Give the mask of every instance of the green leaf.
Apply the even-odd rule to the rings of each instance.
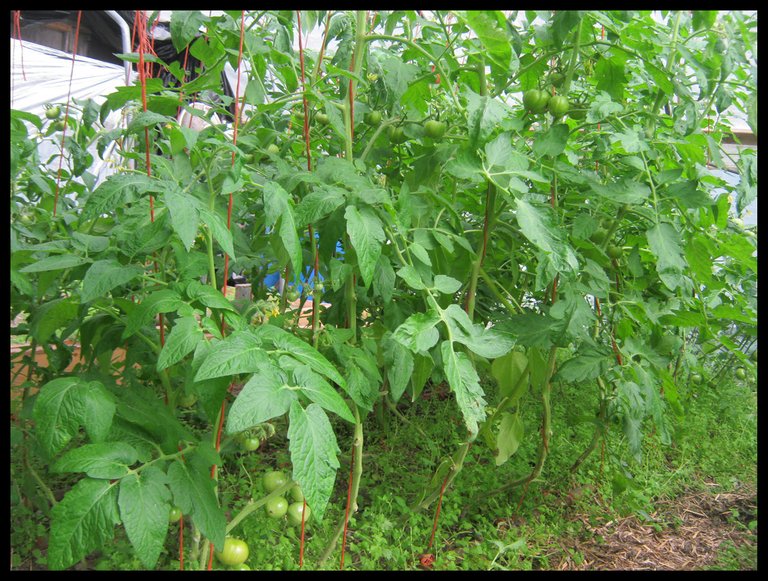
[[[291,462],[293,466],[292,479],[298,483],[314,516],[321,521],[328,502],[333,491],[336,474],[339,464],[337,456],[340,451],[333,430],[326,414],[318,404],[310,404],[305,410],[296,400],[290,406],[288,434]]]
[[[406,265],[397,270],[397,275],[401,278],[414,290],[421,290],[426,288],[417,270],[412,265]]]
[[[318,351],[301,339],[284,330],[272,325],[262,325],[255,330],[254,335],[258,338],[269,342],[278,350],[302,363],[306,364],[314,371],[332,380],[346,390],[346,383],[343,377],[331,363]]]
[[[318,374],[313,371],[306,365],[299,365],[292,370],[293,378],[300,391],[307,396],[309,400],[319,405],[324,409],[338,415],[349,422],[354,423],[355,419],[347,404],[340,394],[327,382]]]
[[[161,349],[157,362],[157,370],[161,371],[177,363],[194,350],[198,343],[204,340],[203,332],[197,321],[194,317],[180,317],[175,322],[174,326],[166,339],[165,345]]]
[[[160,124],[165,124],[172,120],[169,116],[152,111],[141,111],[133,115],[127,128],[125,133],[140,133],[145,128]]]
[[[496,453],[495,462],[497,466],[504,464],[518,449],[524,435],[524,424],[522,420],[519,416],[519,412],[514,413],[504,412],[501,418],[499,432],[496,441]]]
[[[645,184],[629,179],[624,179],[616,182],[603,185],[595,181],[590,181],[589,185],[593,193],[617,205],[628,204],[641,204],[650,196],[651,192],[650,188]]]
[[[184,196],[173,190],[169,190],[164,193],[163,198],[166,206],[169,210],[172,227],[179,237],[188,252],[193,245],[197,234],[200,220],[197,199],[191,196]]]
[[[278,183],[270,181],[265,184],[263,190],[263,198],[265,214],[265,225],[270,228],[275,227],[279,221],[277,232],[284,247],[290,258],[294,273],[302,273],[302,254],[292,204],[292,198]]]
[[[427,381],[430,377],[434,368],[434,361],[430,355],[422,355],[418,353],[413,353],[413,372],[411,378],[411,385],[412,401],[415,401],[420,395]]]
[[[214,544],[215,549],[219,551],[223,550],[226,533],[226,517],[219,505],[215,490],[216,482],[210,476],[210,464],[199,454],[185,455],[184,461],[178,459],[172,462],[167,471],[168,484],[173,494],[174,503],[181,509],[183,514],[191,516],[195,524],[203,535]],[[164,515],[167,520],[167,512]]]
[[[77,377],[60,377],[43,385],[34,403],[33,414],[36,424],[36,435],[45,452],[52,457],[64,448],[78,431],[81,426],[85,427],[88,434],[95,441],[102,440],[108,432],[115,412],[115,404],[113,395],[99,382],[89,382]]]
[[[118,501],[121,520],[132,545],[145,567],[153,570],[164,547],[169,525],[168,514],[171,495],[166,485],[166,475],[156,467],[150,466],[138,473],[131,474],[121,480]]]
[[[380,221],[372,209],[365,207],[361,209],[351,205],[346,207],[345,216],[347,224],[347,232],[357,257],[358,263],[366,288],[371,284],[382,248],[382,244],[385,238],[385,234]]]
[[[84,444],[67,452],[56,461],[51,467],[51,472],[84,472],[92,478],[111,479],[123,478],[128,472],[129,468],[138,460],[138,454],[135,448],[126,442],[100,442],[91,444]]]
[[[434,277],[433,286],[435,289],[444,294],[454,295],[461,287],[462,283],[454,278],[439,274]]]
[[[558,123],[552,125],[547,131],[538,133],[533,144],[533,151],[539,157],[547,156],[556,157],[564,151],[566,146],[569,134],[569,128],[567,124],[562,123]]]
[[[680,235],[673,225],[665,222],[658,224],[647,230],[646,235],[651,252],[656,256],[657,260],[656,268],[663,283],[671,290],[675,290],[680,285],[677,277],[664,276],[670,274],[676,275],[683,272],[686,267],[686,263],[682,252]]]
[[[536,207],[519,198],[515,200],[517,207],[516,218],[522,232],[527,239],[538,248],[549,255],[557,271],[569,270],[574,271],[578,269],[578,262],[572,249],[562,240],[562,230],[555,227],[551,208],[547,206],[541,207]]]
[[[412,353],[400,343],[394,340],[389,333],[382,342],[387,377],[389,388],[389,393],[393,401],[397,403],[406,389],[411,379],[414,368],[414,359]]]
[[[146,325],[150,324],[155,316],[160,313],[175,312],[185,304],[178,293],[169,289],[166,289],[154,292],[147,297],[128,315],[125,328],[123,332],[122,338],[127,339]]]
[[[610,351],[602,349],[596,346],[584,346],[575,356],[568,360],[559,367],[555,379],[567,382],[579,382],[591,380],[603,375],[610,365],[612,360],[612,355]]]
[[[293,389],[288,385],[275,368],[269,366],[264,366],[252,376],[244,386],[231,406],[228,416],[226,428],[227,434],[234,434],[250,428],[286,413],[297,396]]]
[[[89,220],[108,213],[125,206],[127,202],[135,200],[135,196],[150,191],[162,191],[166,189],[162,182],[140,173],[120,173],[111,175],[94,190],[87,199],[82,214],[82,220]],[[172,186],[175,184],[166,184]]]
[[[84,478],[75,484],[52,509],[49,542],[47,554],[48,567],[53,570],[61,570],[66,569],[77,563],[94,550],[111,546],[114,538],[114,527],[119,521],[117,505],[117,487],[106,480],[99,480]]]
[[[33,338],[35,338],[39,344],[47,343],[49,338],[53,335],[55,331],[67,325],[71,321],[75,319],[78,315],[79,305],[75,298],[58,298],[43,304],[34,310],[29,322],[29,331]]]
[[[447,381],[455,395],[458,406],[463,415],[465,424],[469,432],[470,442],[476,438],[478,431],[478,425],[484,421],[486,404],[483,391],[476,371],[466,353],[455,353],[451,341],[444,341],[441,345],[441,350],[445,375]]]
[[[170,26],[171,38],[174,47],[177,53],[181,53],[189,43],[199,35],[201,27],[210,20],[200,11],[191,11],[173,10],[171,14]]]
[[[256,336],[252,331],[239,331],[230,335],[223,340],[215,344],[203,361],[195,377],[195,382],[218,377],[233,376],[239,374],[257,372],[270,366],[270,362],[261,339]]]
[[[499,393],[502,398],[510,398],[509,405],[514,405],[527,390],[529,384],[528,379],[529,375],[528,364],[528,359],[524,353],[520,351],[510,351],[509,353],[493,361],[491,368],[491,373],[498,383],[499,389]]]
[[[503,334],[492,328],[486,328],[478,324],[473,324],[468,315],[458,304],[451,304],[443,311],[444,315],[443,319],[450,329],[452,340],[463,344],[479,356],[492,359],[499,357],[506,353],[513,347],[515,342],[510,336]]]
[[[501,123],[507,113],[507,108],[499,101],[487,95],[483,96],[478,95],[468,88],[464,88],[467,99],[467,111],[469,146],[474,149],[482,145],[492,133]]]
[[[120,263],[115,259],[106,259],[95,262],[88,270],[83,278],[81,296],[81,302],[85,303],[104,296],[111,290],[119,286],[127,283],[143,273],[143,268],[136,265],[124,265]]]
[[[232,235],[225,221],[216,213],[204,207],[200,207],[199,212],[201,218],[211,231],[214,239],[218,242],[222,249],[231,259],[235,259]]]
[[[414,256],[418,260],[427,266],[431,266],[432,264],[431,260],[427,251],[422,245],[416,242],[412,242],[409,246],[409,250]]]
[[[435,327],[440,320],[440,315],[434,311],[430,311],[426,313],[417,313],[412,315],[397,328],[393,334],[393,338],[412,351],[416,353],[423,353],[427,351],[436,344],[439,338],[439,332]]]
[[[509,73],[512,52],[507,30],[500,25],[499,20],[504,22],[505,18],[502,14],[500,19],[494,11],[469,10],[464,13],[467,23],[475,33],[485,49],[484,54],[488,56],[492,63],[500,69],[499,73]]]
[[[70,254],[49,256],[19,269],[19,272],[29,273],[33,273],[60,270],[77,267],[91,262],[88,258]]]
[[[382,254],[379,259],[373,284],[373,289],[375,294],[381,296],[385,303],[389,303],[392,299],[396,281],[396,275],[390,260],[386,255]]]
[[[595,67],[595,77],[597,81],[597,90],[607,92],[613,100],[620,103],[624,101],[624,90],[627,83],[624,66],[624,59],[617,56],[607,58],[604,57],[599,59]]]
[[[346,190],[339,187],[322,184],[318,186],[310,193],[303,197],[295,211],[296,223],[297,227],[304,227],[317,221],[330,214],[345,202],[346,196]]]
[[[204,306],[213,309],[219,309],[236,312],[236,310],[230,301],[219,291],[215,289],[210,285],[204,284],[197,280],[191,280],[184,290],[191,301],[198,301]]]

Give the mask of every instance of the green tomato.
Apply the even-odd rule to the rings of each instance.
[[[746,370],[742,367],[740,367],[736,369],[735,373],[737,378],[743,381],[746,377]]]
[[[265,474],[263,478],[263,484],[266,491],[270,493],[288,483],[289,479],[286,474],[280,471],[270,471]]]
[[[570,103],[566,97],[559,95],[555,95],[549,99],[548,106],[550,112],[556,119],[561,117],[567,113],[570,107]]]
[[[252,569],[245,563],[241,563],[240,565],[231,568],[233,570],[249,571]]]
[[[537,89],[532,89],[525,92],[523,96],[523,103],[526,109],[535,114],[538,113],[542,113],[546,110],[549,99],[549,94],[545,91]]]
[[[322,293],[324,290],[324,284],[319,281],[314,284],[314,292],[318,294]]]
[[[371,110],[364,115],[364,119],[365,123],[372,127],[376,127],[380,124],[382,120],[382,116],[381,112],[375,110]]]
[[[279,154],[280,150],[279,146],[273,143],[267,147],[267,152],[274,155]]]
[[[300,295],[299,291],[295,288],[291,288],[287,290],[286,294],[286,298],[289,302],[293,302],[299,299]]]
[[[605,240],[607,236],[607,232],[604,228],[599,228],[594,232],[590,238],[593,243],[598,244],[602,244]]]
[[[446,124],[440,121],[431,119],[426,122],[424,126],[426,135],[431,138],[437,140],[441,139],[445,133],[446,129]]]
[[[696,385],[702,384],[701,383],[703,379],[701,375],[697,373],[691,375],[691,382]]]
[[[169,522],[172,523],[178,522],[182,517],[182,512],[180,508],[176,506],[172,506],[169,512]]]
[[[316,118],[317,122],[322,125],[328,125],[330,121],[330,120],[327,114],[325,113],[319,112],[321,113],[317,113]]]
[[[556,71],[550,74],[549,80],[550,84],[556,88],[561,86],[565,80],[565,74],[560,71]]]
[[[260,442],[259,438],[253,437],[248,437],[242,441],[241,446],[242,450],[249,452],[257,450],[260,446]]]
[[[622,257],[623,253],[623,249],[619,246],[615,245],[610,245],[607,249],[607,253],[610,258],[616,260]]]
[[[304,496],[298,484],[295,484],[289,491],[291,498],[296,502],[303,502]]]
[[[65,124],[63,120],[58,120],[52,124],[54,131],[59,132],[64,131],[65,127]]]
[[[197,394],[193,393],[186,394],[186,393],[179,398],[178,402],[181,407],[188,408],[194,406],[198,399]]]
[[[394,144],[400,144],[404,143],[408,139],[404,132],[404,130],[402,127],[398,127],[390,126],[388,133],[390,141]]]
[[[246,561],[249,555],[249,549],[247,544],[242,540],[232,537],[226,537],[223,549],[221,552],[215,551],[216,558],[223,564],[229,566],[236,566],[240,565]]]
[[[57,106],[54,106],[47,109],[46,108],[45,114],[46,118],[52,120],[58,119],[61,113],[61,109]]]
[[[268,500],[265,506],[266,511],[269,517],[274,518],[279,518],[284,517],[288,510],[288,504],[287,500],[283,497],[276,497]]]
[[[298,501],[291,504],[288,508],[287,515],[288,513],[288,522],[290,526],[301,526],[302,518],[302,513],[306,514],[304,518],[305,523],[310,519],[311,513],[310,507],[307,505],[305,510],[304,501]]]

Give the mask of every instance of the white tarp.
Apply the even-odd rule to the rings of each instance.
[[[126,84],[126,72],[123,66],[104,62],[77,55],[73,71],[71,54],[26,41],[11,38],[11,108],[43,116],[46,104],[60,104],[63,113],[68,95],[74,100],[91,98],[100,106],[108,95]],[[100,181],[113,172],[115,164],[119,161],[109,147],[104,154],[105,160],[99,159],[95,144],[89,150],[95,161],[89,171]],[[105,129],[112,129],[124,123],[122,111],[113,111],[105,121]],[[47,159],[58,151],[58,146],[45,141],[41,146],[40,155],[41,160]],[[137,77],[133,72],[131,83]],[[58,159],[52,167],[58,168]],[[74,113],[70,108],[70,116]],[[70,87],[70,73],[72,78]]]

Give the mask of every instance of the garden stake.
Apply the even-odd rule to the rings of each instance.
[[[16,33],[19,42],[22,77],[25,81],[27,81],[24,67],[23,54],[23,48],[21,32],[20,28],[21,12],[20,10],[13,10],[14,20],[14,29]]]
[[[69,83],[68,86],[67,100],[65,105],[64,120],[64,124],[62,132],[61,149],[61,153],[59,159],[59,163],[53,209],[53,216],[56,217],[58,199],[60,188],[61,174],[64,155],[64,143],[66,135],[67,125],[69,110],[71,92],[71,88],[78,45],[79,33],[82,11],[78,11],[78,17],[75,32]]]

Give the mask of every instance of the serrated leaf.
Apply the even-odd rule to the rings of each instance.
[[[679,232],[670,224],[664,222],[658,224],[647,230],[646,235],[650,249],[657,259],[656,269],[665,285],[671,290],[676,290],[677,285],[674,278],[664,277],[665,273],[678,274],[685,270],[686,264],[682,251]]]
[[[63,327],[78,316],[79,304],[74,298],[58,298],[40,305],[36,310],[34,310],[29,322],[29,331],[32,336],[40,344],[47,343],[49,338],[53,335],[56,330]]]
[[[173,494],[174,502],[181,509],[183,514],[191,516],[195,524],[206,538],[214,544],[215,549],[219,551],[223,550],[226,533],[226,516],[219,505],[215,491],[215,481],[211,479],[209,462],[199,455],[194,453],[186,456],[185,461],[175,460],[167,470],[168,484]]]
[[[389,303],[392,298],[395,286],[396,278],[395,272],[390,260],[386,255],[382,254],[377,265],[375,278],[373,280],[373,289],[375,294],[381,296],[385,303]]]
[[[436,344],[439,338],[439,332],[435,327],[440,320],[440,315],[434,311],[430,311],[426,313],[416,313],[404,321],[393,333],[393,338],[412,351],[416,353],[423,353],[427,351]]]
[[[342,376],[328,359],[306,342],[290,333],[273,325],[262,325],[254,331],[254,335],[258,338],[269,342],[278,350],[301,362],[306,364],[314,371],[332,380],[346,390],[346,382]]]
[[[87,258],[70,254],[49,256],[19,269],[19,272],[32,273],[52,271],[72,268],[92,262]]]
[[[89,382],[77,377],[60,377],[42,386],[34,404],[33,413],[36,424],[36,436],[46,453],[52,457],[62,450],[77,432],[83,425],[92,439],[98,441],[104,438],[109,430],[115,410],[114,397],[98,382]]]
[[[195,381],[200,381],[217,377],[230,376],[245,373],[257,372],[270,366],[269,360],[262,341],[252,331],[243,331],[234,333],[214,345],[203,361],[195,377]]]
[[[200,218],[208,227],[211,232],[213,237],[227,255],[234,260],[235,258],[232,235],[227,225],[226,221],[217,214],[202,206],[199,210]]]
[[[383,344],[385,361],[386,372],[389,386],[389,393],[393,401],[397,403],[406,389],[411,379],[414,368],[414,359],[412,353],[401,344],[393,339],[390,335]]]
[[[547,156],[556,157],[564,151],[566,146],[569,133],[569,126],[563,123],[553,124],[547,131],[542,132],[537,135],[533,144],[533,151],[538,157]]]
[[[380,219],[371,209],[366,207],[360,209],[351,205],[346,207],[345,216],[347,227],[347,232],[357,257],[358,263],[366,288],[370,286],[375,272],[376,265],[380,256],[385,235]]]
[[[164,547],[169,525],[168,512],[171,495],[166,485],[166,475],[151,465],[140,473],[127,476],[121,480],[118,501],[121,520],[131,544],[146,568],[153,569]]]
[[[345,202],[346,196],[346,190],[339,187],[322,184],[302,198],[296,209],[295,214],[297,226],[304,227],[330,214]]]
[[[293,466],[292,479],[298,483],[314,516],[321,521],[329,499],[333,491],[336,474],[339,464],[337,457],[339,450],[335,435],[326,414],[318,404],[310,404],[305,410],[296,400],[290,406],[288,434],[291,462]]]
[[[447,381],[455,395],[457,403],[464,419],[465,424],[469,432],[469,441],[474,440],[477,436],[479,424],[485,420],[485,413],[486,403],[477,373],[471,361],[465,353],[454,352],[451,341],[444,341],[441,345],[441,351],[445,375]]]
[[[100,216],[123,206],[136,195],[151,191],[164,191],[163,183],[141,173],[119,173],[108,176],[88,197],[83,208],[82,219],[87,220]]]
[[[286,413],[293,401],[297,399],[297,395],[286,383],[277,371],[269,366],[263,366],[261,370],[255,373],[246,383],[231,406],[228,416],[226,427],[227,434],[234,434],[250,428]]]
[[[557,379],[569,382],[579,382],[594,379],[602,375],[608,367],[611,362],[611,353],[593,346],[586,346],[573,357],[562,364],[559,368],[556,375]]]
[[[179,237],[188,252],[193,245],[197,235],[200,218],[195,198],[190,196],[183,196],[173,190],[165,191],[163,198],[166,206],[170,214],[170,219],[171,225]]]
[[[53,570],[61,570],[69,568],[94,550],[110,546],[114,538],[114,527],[119,521],[117,505],[117,487],[106,480],[99,480],[84,478],[75,484],[52,509],[49,542],[47,553],[48,567]]]
[[[497,128],[506,115],[507,109],[501,102],[488,95],[481,96],[466,88],[465,92],[467,99],[467,112],[469,144],[471,148],[476,148],[483,145],[492,132]]]
[[[177,53],[181,53],[188,44],[197,37],[200,32],[201,27],[210,20],[200,11],[193,11],[173,10],[171,13],[170,27],[171,39],[174,47]]]
[[[524,424],[518,413],[510,413],[506,412],[502,414],[499,430],[496,441],[496,453],[495,462],[497,466],[504,464],[510,457],[516,453],[522,441],[524,433]]]
[[[106,259],[94,262],[85,274],[83,278],[81,296],[80,294],[81,302],[85,303],[104,296],[111,290],[119,286],[127,283],[143,273],[143,268],[135,265],[124,265],[113,259]]]
[[[553,262],[555,269],[559,271],[568,270],[577,270],[578,262],[572,249],[562,239],[560,231],[553,225],[552,210],[548,207],[538,208],[519,198],[515,200],[517,207],[516,215],[517,221],[524,236],[538,248],[549,255]]]
[[[203,332],[197,321],[194,317],[180,317],[175,322],[174,326],[166,339],[165,345],[162,348],[157,360],[157,370],[161,371],[177,363],[194,350],[198,343],[204,340]]]
[[[219,309],[231,311],[237,311],[232,304],[221,292],[215,289],[211,285],[203,284],[197,280],[191,280],[184,291],[192,301],[198,301],[206,307],[213,309]]]
[[[414,290],[421,290],[426,288],[417,270],[412,265],[405,265],[397,271],[397,275],[401,278]]]
[[[122,442],[101,442],[97,443],[84,444],[67,452],[51,466],[51,472],[83,472],[92,478],[113,479],[121,478],[127,474],[130,466],[138,460],[138,453],[130,444]]]
[[[511,336],[504,334],[493,328],[486,328],[478,324],[473,324],[468,315],[458,304],[451,304],[443,312],[443,319],[451,331],[452,340],[463,344],[479,356],[492,359],[500,357],[506,353],[514,346],[515,342]]]
[[[122,338],[126,339],[151,322],[156,315],[160,313],[165,313],[174,312],[185,304],[178,293],[170,289],[165,289],[154,292],[147,297],[128,315],[125,328],[123,332]]]
[[[299,365],[291,371],[296,385],[302,393],[306,395],[309,400],[319,405],[327,411],[333,412],[349,422],[354,423],[355,419],[349,407],[340,394],[327,382],[318,374],[314,372],[306,365]]]
[[[509,405],[514,405],[527,390],[529,383],[528,359],[524,352],[518,351],[512,351],[499,358],[494,360],[491,366],[491,373],[498,383],[499,389],[499,393],[502,398],[510,398]]]

